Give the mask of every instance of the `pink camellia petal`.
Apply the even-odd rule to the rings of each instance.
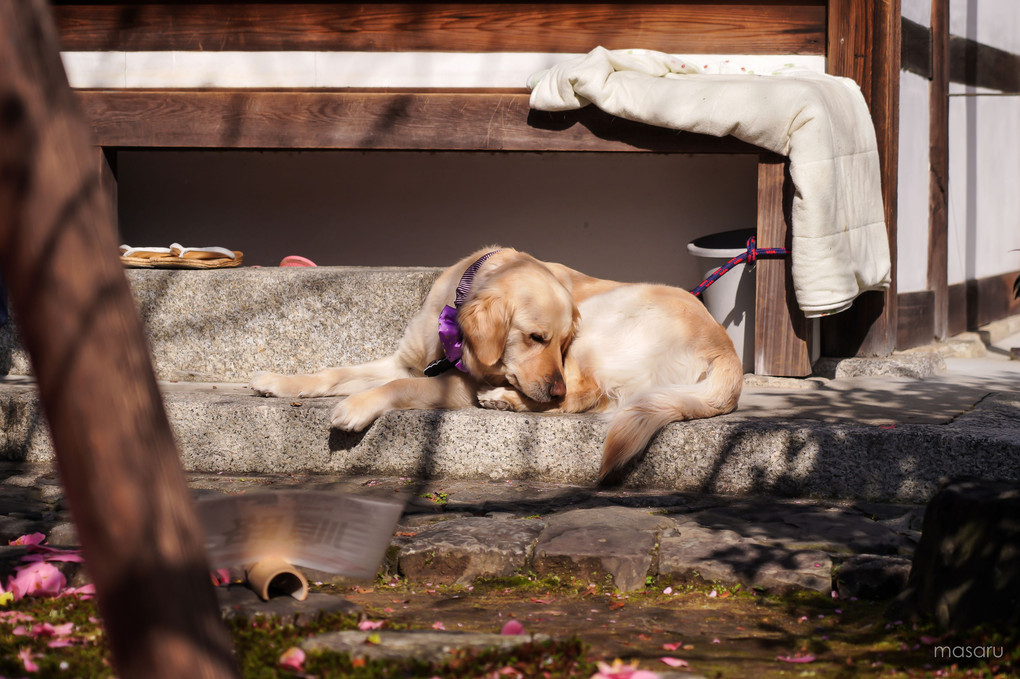
[[[25,647],[20,649],[18,657],[22,661],[27,672],[38,672],[39,668],[37,664],[34,663],[33,658],[34,657],[29,648]]]
[[[804,655],[802,656],[777,656],[777,660],[784,662],[791,663],[807,663],[814,662],[816,658],[811,655]]]
[[[683,643],[682,641],[680,642],[668,643],[664,643],[662,647],[665,650],[674,651],[682,647]]]
[[[689,666],[688,662],[682,659],[673,657],[661,657],[660,660],[663,663],[675,668],[680,667],[687,667]]]
[[[385,621],[376,621],[364,620],[358,623],[358,629],[363,631],[368,630],[373,630],[380,629],[383,625]]]
[[[526,633],[522,623],[515,619],[511,619],[502,627],[501,632],[502,635],[521,635]]]
[[[444,623],[440,621],[438,621],[434,623],[433,622],[432,629],[439,630],[444,630],[446,629]]]
[[[63,638],[55,639],[47,643],[47,648],[59,648],[68,647],[73,645],[80,640],[70,637],[65,637]]]
[[[85,600],[91,599],[95,594],[95,584],[90,583],[78,588],[67,588],[62,594],[69,595],[74,595],[79,597],[80,599]]]
[[[295,670],[300,671],[306,658],[304,651],[297,647],[290,647],[281,655],[278,662],[280,666],[286,667]]]
[[[26,556],[22,557],[22,561],[36,561],[40,560],[57,561],[84,562],[84,558],[82,557],[80,549],[62,549],[39,544],[29,545],[29,552]]]
[[[35,533],[23,535],[12,541],[9,541],[9,545],[16,546],[21,546],[38,545],[45,541],[46,537],[43,533]]]
[[[84,560],[80,553],[68,552],[58,552],[54,553],[36,553],[28,554],[22,557],[21,561],[26,562],[40,562],[44,561],[51,562],[70,562],[83,563]]]
[[[211,571],[210,574],[214,588],[216,587],[230,583],[230,571],[222,568]]]
[[[48,623],[43,623],[34,625],[31,631],[32,636],[37,638],[42,637],[63,637],[72,633],[74,629],[74,622],[69,622],[58,625],[52,625]]]
[[[38,562],[16,569],[16,575],[10,579],[8,585],[16,600],[29,596],[38,595],[42,596],[58,594],[66,585],[66,578],[54,565],[44,562]]]

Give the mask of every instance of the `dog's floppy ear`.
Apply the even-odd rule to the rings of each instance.
[[[465,345],[484,366],[493,366],[502,358],[510,328],[512,312],[510,305],[502,296],[481,290],[462,306],[458,314],[458,322],[462,331]]]

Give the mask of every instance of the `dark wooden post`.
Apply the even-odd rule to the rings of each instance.
[[[931,15],[931,78],[929,98],[929,135],[930,139],[929,152],[930,175],[929,198],[929,229],[927,287],[933,292],[934,338],[940,340],[945,339],[948,333],[948,243],[948,203],[949,83],[949,0],[932,0]]]
[[[812,369],[807,321],[796,302],[789,257],[781,258],[762,258],[756,262],[755,359],[755,373],[760,375],[804,377],[811,374]],[[788,226],[789,203],[792,199],[792,181],[787,178],[787,159],[775,154],[761,154],[758,163],[757,247],[761,248],[778,247],[790,248],[790,230]]]
[[[237,676],[228,636],[221,621],[202,546],[201,533],[154,376],[141,322],[116,254],[116,236],[96,157],[59,61],[56,34],[44,1],[0,2],[0,262],[24,344],[32,360],[44,412],[49,423],[60,472],[110,639],[119,676],[135,678],[226,677]]]
[[[829,73],[852,78],[858,82],[870,108],[876,132],[882,177],[882,190],[892,263],[892,284],[887,291],[863,293],[847,311],[821,319],[822,353],[831,356],[887,356],[895,349],[897,329],[896,239],[899,105],[900,35],[901,16],[900,0],[828,0],[828,29],[827,68]]]

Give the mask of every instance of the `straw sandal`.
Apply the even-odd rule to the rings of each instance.
[[[120,253],[120,261],[124,266],[134,268],[150,268],[154,267],[154,260],[159,258],[168,257],[171,253],[170,248],[164,247],[132,247],[124,244],[119,247]]]
[[[206,269],[236,267],[241,265],[244,253],[220,247],[186,247],[174,242],[169,248],[151,247],[139,247],[135,248],[125,245],[121,245],[121,262],[127,267]]]
[[[186,247],[174,242],[170,247],[172,259],[159,259],[160,266],[174,268],[193,268],[200,269],[238,267],[243,261],[243,252],[213,246],[207,247]]]

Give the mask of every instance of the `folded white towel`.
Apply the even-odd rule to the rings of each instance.
[[[792,210],[792,271],[797,303],[808,317],[831,314],[846,309],[861,292],[887,287],[891,281],[889,243],[885,227],[876,139],[873,124],[860,89],[853,80],[792,69],[773,76],[693,73],[682,58],[648,50],[612,51],[598,47],[586,55],[566,61],[532,78],[531,107],[548,111],[577,109],[592,103],[612,115],[657,126],[721,137],[727,135],[789,157],[791,176],[796,190]]]

